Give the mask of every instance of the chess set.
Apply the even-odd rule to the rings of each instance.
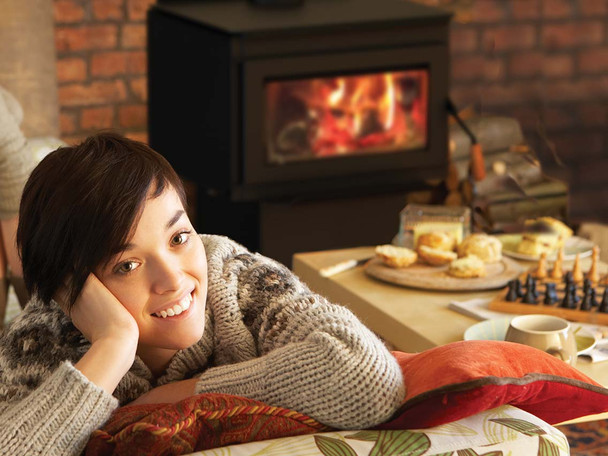
[[[585,274],[582,269],[578,254],[574,261],[571,271],[563,271],[563,250],[560,250],[551,270],[547,266],[546,254],[541,255],[537,267],[517,278],[510,281],[505,289],[489,304],[489,308],[495,311],[518,314],[551,314],[572,321],[584,322],[604,325],[608,325],[608,275],[601,277],[598,269],[599,249],[596,245],[593,249],[591,266]]]

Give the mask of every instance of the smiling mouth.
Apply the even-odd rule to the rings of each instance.
[[[168,318],[172,317],[177,316],[189,309],[193,299],[192,293],[189,293],[176,304],[161,311],[151,314],[156,317],[164,318]]]

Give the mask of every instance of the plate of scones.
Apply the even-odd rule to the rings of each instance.
[[[581,237],[573,236],[573,231],[561,221],[551,217],[539,217],[535,219],[525,220],[523,233],[511,234],[501,234],[495,236],[503,244],[503,253],[510,257],[522,260],[533,261],[540,259],[541,255],[546,254],[548,260],[555,259],[559,251],[562,250],[564,260],[574,260],[577,254],[581,258],[591,255],[594,243]]]
[[[374,278],[399,285],[423,289],[456,291],[461,290],[480,290],[502,288],[510,280],[522,273],[522,269],[517,262],[502,255],[502,244],[496,237],[481,233],[475,233],[467,236],[459,243],[453,233],[441,231],[431,231],[418,236],[414,249],[389,244],[376,246],[375,255],[366,265],[365,272]]]

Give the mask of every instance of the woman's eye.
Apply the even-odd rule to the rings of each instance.
[[[185,231],[177,234],[172,238],[171,243],[174,245],[181,245],[187,243],[189,238],[190,231]]]
[[[116,268],[116,272],[120,273],[121,274],[127,274],[131,272],[137,268],[138,264],[137,263],[132,261],[128,261],[121,264]]]

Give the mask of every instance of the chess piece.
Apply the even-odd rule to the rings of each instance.
[[[586,289],[580,308],[580,310],[588,311],[595,307],[599,305],[596,301],[596,292],[595,288],[590,287]]]
[[[548,282],[545,286],[545,296],[543,302],[546,305],[551,305],[555,303],[559,300],[556,289],[556,284],[552,282]]]
[[[571,284],[574,283],[572,273],[573,272],[569,271],[564,275],[563,280],[564,278],[564,289],[567,290],[568,290]]]
[[[599,278],[600,278],[597,264],[599,259],[599,246],[594,246],[592,250],[592,262],[589,270],[587,274],[587,278],[596,286],[599,282]]]
[[[571,290],[572,284],[571,284],[567,286],[563,299],[560,305],[561,308],[572,309],[572,308],[576,308],[576,303],[574,302],[573,295]]]
[[[508,291],[505,300],[509,302],[513,302],[517,301],[520,296],[521,288],[521,282],[517,279],[515,279],[508,282]]]
[[[537,297],[535,291],[535,287],[533,286],[529,286],[526,291],[522,299],[522,303],[529,304],[537,304]]]
[[[537,285],[537,279],[532,276],[532,274],[528,274],[527,276],[525,285],[526,289],[526,293],[529,293],[536,298],[539,296],[536,285]]]
[[[608,313],[608,289],[607,287],[604,291],[601,303],[600,304],[598,311],[602,313]]]
[[[574,263],[572,270],[572,278],[575,283],[579,283],[583,281],[584,276],[582,270],[580,260],[580,255],[581,254],[577,253],[575,258]]]
[[[546,261],[547,263],[547,255],[544,251],[541,255],[539,262],[534,274],[537,279],[545,279],[548,275]]]
[[[563,247],[558,250],[558,251],[556,259],[553,265],[553,268],[551,272],[551,278],[559,280],[560,279],[562,279],[563,275],[563,268],[562,270],[564,252],[563,251]]]

